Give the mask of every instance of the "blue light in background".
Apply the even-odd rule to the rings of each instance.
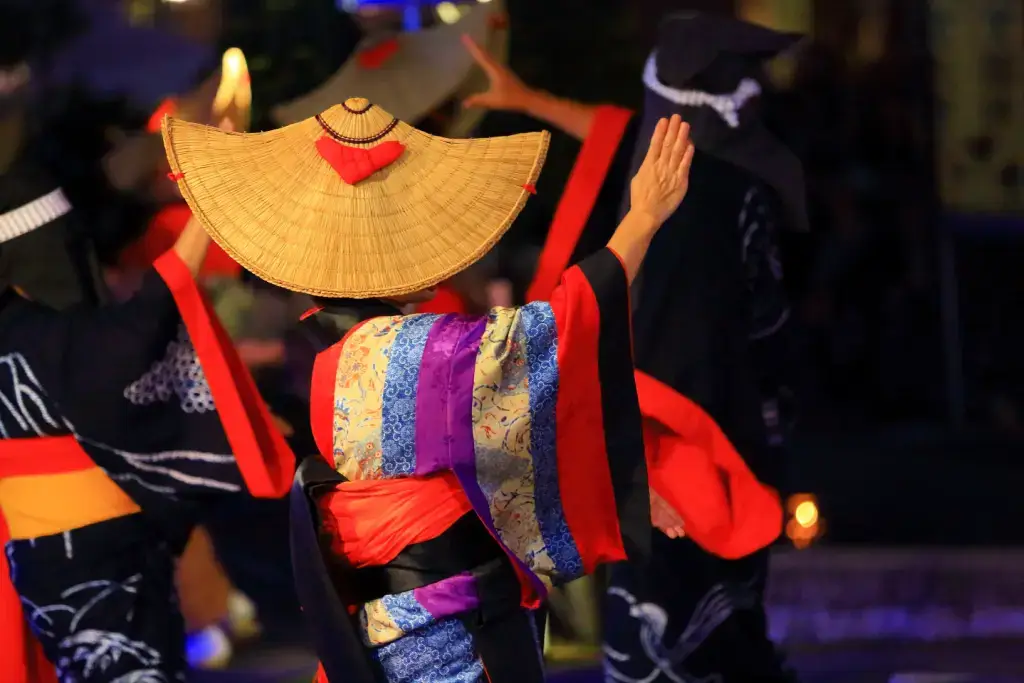
[[[420,6],[433,3],[423,0],[336,0],[336,6],[341,10],[347,12],[355,12],[361,7],[387,7],[402,8],[403,14],[403,28],[407,31],[419,30],[422,26]]]

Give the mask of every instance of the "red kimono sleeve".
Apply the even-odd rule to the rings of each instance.
[[[685,534],[707,551],[727,559],[737,559],[769,545],[780,535],[783,515],[777,492],[758,480],[714,420],[696,404],[664,384],[637,370],[636,384],[644,420],[644,438],[652,488],[682,516]]]
[[[210,387],[222,427],[242,477],[250,494],[257,497],[277,498],[286,494],[290,488],[295,468],[295,457],[279,429],[275,425],[263,400],[259,395],[251,375],[238,355],[227,333],[217,319],[209,302],[199,289],[187,268],[174,251],[169,250],[155,262],[154,267],[169,288]]]
[[[556,443],[559,488],[566,522],[579,552],[584,573],[591,573],[598,564],[628,559],[641,560],[649,554],[651,538],[650,505],[639,404],[633,377],[628,281],[619,257],[606,247],[566,272],[550,301],[558,337],[558,397],[556,407]]]

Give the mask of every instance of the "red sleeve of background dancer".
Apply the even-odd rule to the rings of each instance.
[[[257,391],[253,380],[205,297],[200,291],[187,268],[174,251],[170,249],[153,264],[173,296],[208,382],[229,443],[249,492],[256,497],[282,497],[290,488],[295,469],[294,455],[272,420],[266,406]]]
[[[597,111],[589,133],[582,146],[555,212],[538,264],[536,273],[527,293],[527,301],[548,301],[569,264],[572,254],[587,223],[633,112],[613,106],[600,106]]]
[[[644,420],[644,438],[652,488],[681,515],[686,535],[707,551],[728,559],[743,557],[772,543],[781,533],[783,515],[777,492],[758,481],[729,440],[710,416],[694,403],[668,386],[636,370],[636,384]]]
[[[599,564],[622,560],[647,551],[651,529],[650,512],[639,408],[634,387],[629,316],[628,282],[620,260],[611,250],[603,249],[567,271],[550,301],[558,333],[559,388],[556,409],[556,440],[559,486],[566,521],[588,574]]]

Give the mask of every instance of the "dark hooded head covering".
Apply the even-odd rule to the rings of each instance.
[[[775,190],[784,211],[786,228],[801,231],[808,229],[803,171],[799,159],[768,130],[760,119],[757,97],[762,93],[764,63],[801,41],[800,35],[779,32],[728,17],[696,12],[683,12],[670,15],[663,21],[655,49],[648,59],[643,76],[646,92],[644,112],[636,158],[637,166],[646,152],[646,142],[659,118],[678,113],[691,125],[691,137],[698,150],[749,171]]]
[[[99,298],[100,288],[97,268],[83,232],[79,230],[69,201],[57,182],[33,160],[32,149],[22,132],[27,126],[10,127],[12,139],[0,140],[0,145],[17,151],[11,164],[0,170],[0,294],[15,286],[37,302],[59,309],[83,302],[95,303]],[[8,71],[21,64],[38,65],[75,30],[69,3],[50,0],[3,0],[0,4],[0,70]],[[10,99],[17,99],[17,105],[24,103],[27,86],[6,98],[0,97],[0,119],[23,115],[22,106],[14,106]]]

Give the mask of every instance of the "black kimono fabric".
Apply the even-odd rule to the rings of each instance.
[[[170,253],[148,274],[140,291],[127,303],[101,308],[81,306],[59,312],[24,299],[9,290],[0,293],[0,456],[8,443],[20,455],[37,440],[44,460],[49,437],[72,439],[143,511],[39,538],[9,541],[6,547],[10,578],[23,606],[24,618],[63,682],[132,681],[159,683],[184,680],[184,629],[174,589],[174,562],[203,508],[240,494],[279,495],[294,469],[288,452],[261,430],[270,419],[257,417],[239,396],[252,389],[238,383],[237,356],[220,356],[211,350],[226,349],[216,324],[195,324],[204,305],[196,302],[188,314],[179,310],[177,300],[202,302],[184,264]],[[27,461],[8,470],[11,478],[34,472],[37,465]],[[17,623],[18,615],[4,613],[0,633]],[[7,651],[0,643],[0,660],[11,661],[21,653]],[[202,351],[192,345],[191,333],[202,339]],[[238,440],[247,428],[254,441]],[[264,454],[275,456],[270,464],[261,461]],[[40,496],[48,495],[41,479]]]
[[[698,404],[716,421],[760,480],[777,487],[783,472],[783,443],[778,405],[784,380],[789,313],[778,255],[779,207],[773,191],[752,174],[698,149],[691,169],[689,194],[655,238],[633,289],[635,366]],[[788,680],[768,635],[763,600],[768,550],[732,562],[713,556],[686,538],[677,541],[656,533],[651,564],[646,566],[614,565],[604,610],[606,666],[616,681],[719,683]],[[625,133],[572,258],[573,263],[607,243],[628,204],[629,174],[640,122],[634,116]]]

